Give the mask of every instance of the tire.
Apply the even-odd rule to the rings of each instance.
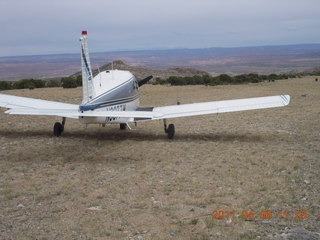
[[[121,123],[120,126],[120,130],[126,130],[127,128],[127,124],[123,123]]]
[[[175,132],[175,128],[174,124],[169,124],[169,125],[167,129],[167,135],[169,139],[173,139],[174,137]]]
[[[54,136],[59,137],[63,131],[64,130],[62,124],[59,122],[57,122],[54,124],[53,131]]]

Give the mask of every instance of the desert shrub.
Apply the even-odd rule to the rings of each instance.
[[[258,83],[262,81],[263,81],[259,75],[257,74],[248,74],[248,81],[251,83]]]
[[[187,82],[185,78],[181,77],[171,76],[173,77],[170,77],[167,79],[170,84],[174,86],[179,86],[188,84],[187,83]]]
[[[34,84],[35,88],[44,88],[46,83],[45,81],[38,79],[31,79],[31,82]]]
[[[205,85],[209,85],[210,84],[212,80],[212,76],[211,76],[207,74],[202,76],[203,82]]]
[[[222,74],[219,76],[219,80],[223,83],[233,83],[234,81],[233,77],[230,76],[226,74]]]
[[[46,87],[50,87],[48,88],[55,87],[60,87],[61,85],[61,81],[57,80],[51,80],[47,82]]]
[[[196,85],[203,85],[204,84],[204,80],[203,76],[194,76],[193,78]]]
[[[27,89],[42,88],[46,86],[45,81],[38,79],[23,79],[13,83],[12,86],[13,89]]]
[[[12,89],[12,83],[10,82],[4,81],[0,81],[0,90],[8,90]]]
[[[157,77],[155,81],[152,82],[153,85],[162,85],[169,84],[169,83],[167,79],[162,79],[158,77]]]
[[[222,74],[218,76],[214,77],[207,74],[206,75],[189,77],[182,77],[172,76],[167,79],[156,78],[152,83],[154,85],[161,84],[159,85],[166,84],[170,84],[174,86],[177,85],[181,86],[182,85],[208,85],[212,86],[226,84],[236,84],[253,83],[257,83],[265,81],[273,82],[276,80],[287,79],[290,77],[284,74],[280,75],[275,74],[265,75],[261,75],[253,73],[248,74],[243,74],[235,76],[230,76],[226,74]]]
[[[77,83],[76,79],[75,79],[71,77],[65,77],[67,78],[62,78],[61,81],[61,86],[64,88],[75,88],[77,87]]]
[[[207,85],[214,86],[223,84],[221,81],[219,76],[215,77],[211,77],[210,79],[210,83]]]
[[[274,80],[275,80],[279,77],[275,74],[270,74],[268,77],[268,79],[269,81]]]
[[[76,82],[77,86],[81,87],[82,85],[82,75],[78,75],[76,78]]]

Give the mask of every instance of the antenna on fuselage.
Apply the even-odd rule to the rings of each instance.
[[[99,74],[100,78],[100,88],[101,86],[101,78],[100,69],[98,63],[97,65],[96,63]]]

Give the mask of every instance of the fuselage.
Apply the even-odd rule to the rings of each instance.
[[[136,110],[139,106],[139,92],[137,80],[135,76],[131,72],[127,71],[117,70],[110,70],[101,72],[92,79],[93,92],[94,94],[91,100],[85,104],[81,104],[79,107],[79,111],[115,111],[132,111]],[[126,123],[134,120],[127,118],[122,118],[100,117],[80,117],[80,122],[85,124],[89,124],[122,123]]]

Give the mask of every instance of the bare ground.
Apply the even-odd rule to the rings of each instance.
[[[176,127],[176,137],[172,142],[164,135],[162,121],[140,123],[135,131],[120,131],[115,124],[102,128],[93,125],[86,128],[74,120],[68,120],[62,138],[52,137],[52,126],[56,119],[48,117],[10,116],[0,113],[0,239],[272,239],[285,238],[285,234],[293,229],[301,228],[309,232],[320,232],[320,189],[319,185],[320,127],[320,83],[314,81],[315,76],[306,78],[248,85],[207,87],[203,86],[183,87],[154,86],[148,85],[141,88],[141,106],[173,105],[178,101],[185,103],[284,94],[291,94],[291,102],[288,107],[282,108],[186,118],[172,120]],[[81,89],[57,89],[20,90],[8,91],[2,93],[76,103],[81,101]],[[222,219],[211,219],[214,210],[235,212]],[[272,217],[268,219],[260,216],[261,211],[272,211]],[[242,219],[246,211],[255,213],[253,218]],[[306,211],[307,219],[301,219],[302,215],[298,211]],[[281,218],[280,211],[288,213]]]

